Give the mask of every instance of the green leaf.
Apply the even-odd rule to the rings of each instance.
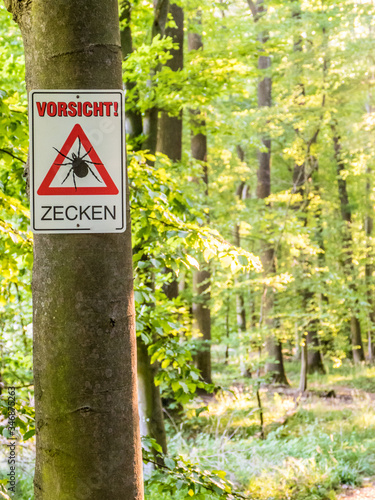
[[[23,441],[26,441],[35,435],[35,429],[30,429],[30,430],[26,432],[23,436]]]
[[[240,254],[239,256],[238,254],[238,260],[241,265],[245,267],[248,265],[248,260],[246,256]]]
[[[200,267],[198,261],[193,257],[188,254],[186,254],[186,259],[189,263],[192,266],[199,270]]]

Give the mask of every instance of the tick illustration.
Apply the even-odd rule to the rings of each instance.
[[[73,181],[75,190],[77,190],[76,177],[83,178],[87,176],[89,172],[100,182],[102,182],[97,176],[92,169],[89,164],[98,165],[102,163],[95,163],[91,161],[84,158],[89,154],[92,149],[92,146],[87,153],[81,157],[80,155],[81,149],[81,141],[78,136],[79,145],[78,150],[78,154],[72,153],[72,158],[65,155],[60,151],[54,147],[53,148],[60,154],[64,157],[70,161],[65,163],[59,164],[58,163],[55,165],[63,166],[67,166],[72,165],[68,172],[61,184],[63,184],[67,180],[72,172]]]

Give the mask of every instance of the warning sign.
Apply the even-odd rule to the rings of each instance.
[[[37,191],[37,195],[73,195],[118,194],[119,191],[106,169],[100,160],[95,150],[80,125],[76,123],[61,150],[54,148],[58,153],[57,157]],[[51,184],[61,167],[68,167],[68,169],[64,169],[64,180],[59,184],[52,187]],[[91,175],[99,182],[91,182],[94,186],[81,185],[79,180]],[[66,182],[70,176],[73,181],[74,187],[67,187]],[[73,146],[78,141],[78,148]],[[74,149],[79,149],[75,153]]]
[[[90,233],[121,232],[125,230],[125,190],[126,169],[123,91],[113,91],[77,90],[71,91],[39,90],[30,92],[30,179],[32,230],[37,233]]]

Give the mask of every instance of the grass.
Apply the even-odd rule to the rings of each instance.
[[[341,485],[360,485],[364,478],[375,476],[375,397],[368,393],[375,392],[375,367],[353,367],[348,363],[338,368],[330,368],[325,376],[309,376],[309,396],[301,399],[296,407],[295,394],[292,390],[276,392],[264,386],[261,390],[264,413],[266,440],[260,440],[259,414],[251,380],[239,378],[237,360],[233,358],[231,365],[215,365],[215,381],[225,388],[214,398],[196,402],[187,409],[181,422],[167,422],[170,454],[183,456],[199,464],[202,469],[227,471],[227,476],[249,500],[334,500]],[[147,488],[146,500],[184,500],[188,497],[177,490],[173,495],[161,493],[156,483]],[[22,500],[32,500],[32,487],[30,475],[24,474],[19,486],[20,490],[15,498]],[[299,363],[287,363],[286,367],[292,388],[298,386]],[[337,398],[320,398],[320,392],[335,389]],[[217,500],[218,497],[207,493],[202,498],[206,500]],[[208,407],[197,416],[196,409],[204,406]],[[344,391],[346,397],[339,397]]]
[[[353,367],[349,363],[337,369],[330,368],[328,375],[309,377],[309,385],[312,395],[300,401],[297,409],[292,391],[281,394],[262,388],[262,396],[265,412],[266,439],[262,441],[259,436],[259,417],[250,381],[237,377],[237,382],[231,392],[225,391],[208,403],[208,410],[195,417],[193,410],[188,412],[177,433],[170,434],[169,449],[171,453],[181,454],[200,464],[202,468],[221,469],[227,471],[229,477],[248,498],[259,500],[335,500],[337,490],[343,485],[360,485],[363,478],[375,476],[375,409],[371,397],[362,391],[375,391],[375,367]],[[228,381],[232,379],[237,367],[221,364],[216,374],[220,373],[220,380]],[[288,363],[286,367],[293,388],[298,386],[298,363]],[[314,393],[335,389],[338,398],[322,398]],[[339,397],[345,387],[346,398]]]

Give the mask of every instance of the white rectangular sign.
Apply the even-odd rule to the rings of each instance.
[[[35,90],[30,93],[30,160],[31,228],[34,233],[109,233],[126,231],[126,163],[124,115],[124,96],[122,90]]]

